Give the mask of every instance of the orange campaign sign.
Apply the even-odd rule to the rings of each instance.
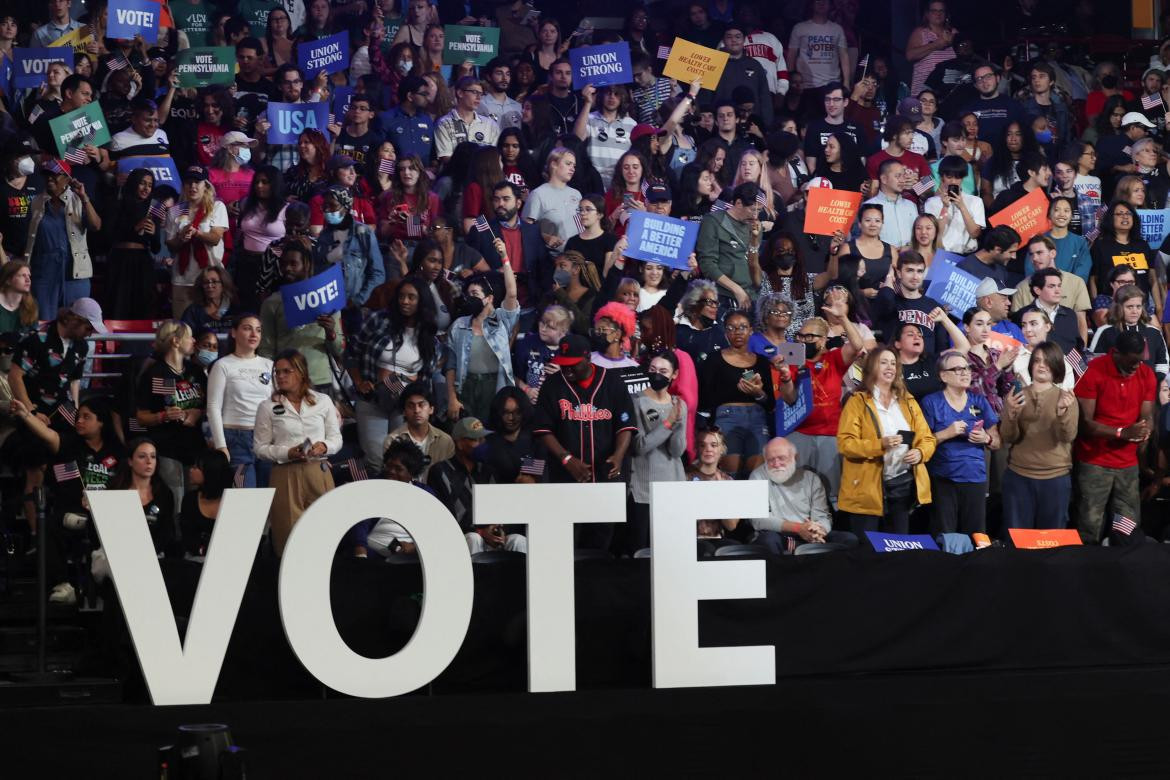
[[[1049,549],[1064,546],[1081,546],[1082,542],[1076,529],[1048,529],[1050,530],[1013,528],[1009,532],[1014,546],[1019,549]]]
[[[1008,335],[994,331],[990,331],[987,336],[986,343],[990,346],[1002,352],[1015,347],[1023,347],[1022,343]]]
[[[1003,225],[1011,226],[1020,236],[1022,244],[1035,235],[1047,232],[1051,226],[1047,216],[1049,199],[1042,189],[1038,188],[990,217],[989,222],[992,227]]]
[[[663,75],[668,78],[676,79],[684,84],[689,84],[697,78],[701,78],[701,86],[705,89],[713,91],[717,88],[729,57],[727,52],[709,48],[676,37],[663,69]]]
[[[862,197],[861,193],[827,188],[813,187],[808,189],[804,228],[804,233],[830,236],[838,230],[848,233],[858,211]]]

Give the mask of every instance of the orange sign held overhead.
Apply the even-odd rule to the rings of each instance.
[[[1021,237],[1021,242],[1025,242],[1035,235],[1047,232],[1051,226],[1047,216],[1049,199],[1042,189],[1038,188],[989,218],[989,225],[994,226],[1006,225],[1013,228]]]
[[[836,231],[849,232],[861,202],[861,193],[827,188],[812,187],[808,191],[804,227],[804,233],[832,236]]]
[[[1014,347],[1023,347],[1022,343],[1010,336],[994,331],[990,331],[987,336],[987,344],[1002,352]]]
[[[1050,529],[1046,530],[1013,528],[1009,532],[1014,546],[1019,549],[1048,549],[1063,546],[1081,546],[1082,542],[1078,532],[1074,529]]]
[[[663,68],[663,76],[675,79],[684,84],[688,84],[699,78],[704,89],[713,90],[717,88],[729,57],[727,52],[709,48],[685,40],[681,38],[676,38]]]

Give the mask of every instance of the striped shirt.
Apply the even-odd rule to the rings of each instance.
[[[956,55],[952,47],[949,46],[943,49],[933,51],[920,60],[914,63],[910,96],[917,96],[925,87],[927,79],[938,64],[954,59]],[[920,28],[920,40],[923,45],[931,44],[940,37],[927,28]]]
[[[599,112],[594,112],[589,115],[587,122],[587,130],[589,139],[588,154],[602,180],[604,188],[608,188],[618,161],[625,152],[629,151],[631,144],[630,135],[636,124],[631,117],[620,117],[610,122],[605,120]]]
[[[631,96],[634,103],[637,122],[658,126],[660,122],[657,112],[659,107],[674,94],[674,82],[670,79],[659,77],[648,87],[635,87],[631,92]]]

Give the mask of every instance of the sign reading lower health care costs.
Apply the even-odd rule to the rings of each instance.
[[[94,102],[50,120],[49,124],[59,156],[63,157],[70,151],[88,145],[101,146],[109,142],[111,138],[108,126],[100,105]]]
[[[291,285],[287,284],[280,288],[286,322],[289,328],[298,327],[315,321],[318,316],[335,312],[341,310],[346,304],[345,284],[340,264],[332,264],[329,269],[306,280]]]
[[[1155,250],[1159,249],[1170,233],[1170,209],[1160,209],[1156,210],[1144,209],[1138,209],[1137,214],[1140,221],[1142,238]]]
[[[1014,546],[1018,549],[1050,549],[1063,546],[1078,546],[1083,544],[1077,529],[1033,529],[1013,528],[1008,530]]]
[[[880,553],[905,551],[910,550],[939,550],[938,546],[929,535],[904,535],[879,532],[867,531],[866,534],[873,549]]]
[[[14,80],[13,87],[20,88],[37,87],[46,82],[49,66],[56,61],[72,66],[73,54],[66,49],[60,47],[54,48],[22,48],[18,47],[14,49],[15,61],[13,76]]]
[[[597,87],[629,83],[633,81],[629,44],[623,41],[618,43],[570,49],[569,54],[574,89],[579,90],[588,84]]]
[[[831,236],[837,231],[849,232],[861,202],[861,193],[829,188],[813,187],[808,190],[805,214],[804,233]]]
[[[445,25],[444,29],[445,41],[442,64],[460,64],[470,60],[476,67],[485,65],[494,58],[499,50],[500,28],[495,28],[453,25]]]
[[[349,67],[350,56],[349,51],[349,35],[347,31],[343,31],[311,42],[301,42],[297,47],[298,66],[306,79],[313,79],[320,72],[331,74],[342,71]]]
[[[624,255],[630,258],[657,263],[684,271],[689,269],[689,256],[693,252],[699,232],[699,223],[659,215],[644,211],[634,211],[629,218],[626,234],[629,246]]]
[[[1051,226],[1047,215],[1049,200],[1043,189],[1037,188],[1027,195],[1019,199],[989,218],[989,224],[994,227],[1004,225],[1012,227],[1021,237],[1021,242],[1026,242],[1033,236],[1047,232]]]
[[[153,0],[110,0],[108,6],[108,18],[107,37],[115,39],[133,39],[140,34],[146,43],[152,44],[157,43],[161,5]]]
[[[949,308],[950,312],[956,316],[962,316],[965,311],[975,305],[975,292],[980,280],[957,267],[963,258],[953,253],[937,250],[925,277],[927,285],[924,289],[925,293]]]
[[[176,70],[179,76],[179,88],[201,88],[216,84],[230,85],[234,83],[236,67],[235,52],[232,47],[194,47],[178,51],[175,56]]]
[[[267,108],[267,118],[270,125],[267,135],[267,141],[271,144],[295,144],[303,131],[311,129],[326,132],[329,108],[325,102],[309,103],[285,103],[269,102]]]
[[[709,48],[685,40],[681,38],[676,38],[663,69],[663,76],[676,79],[685,84],[689,84],[697,78],[701,79],[701,87],[710,90],[716,90],[729,57],[727,52]]]
[[[165,184],[179,191],[181,190],[181,180],[174,159],[169,157],[151,157],[139,156],[119,159],[117,163],[117,172],[119,177],[127,175],[136,169],[143,168],[149,170],[154,178],[154,186]]]

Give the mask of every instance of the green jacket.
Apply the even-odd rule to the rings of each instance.
[[[696,247],[697,260],[703,276],[715,283],[721,276],[727,276],[742,287],[754,301],[759,291],[752,285],[748,267],[747,250],[750,239],[750,226],[732,218],[727,211],[705,215],[701,222]],[[732,297],[728,289],[717,285],[720,297]]]
[[[262,336],[258,352],[263,357],[272,359],[280,352],[287,349],[296,349],[305,356],[310,376],[310,382],[315,386],[327,385],[333,381],[333,373],[329,363],[330,354],[340,364],[344,350],[344,341],[339,312],[333,314],[335,339],[331,342],[326,340],[324,329],[315,322],[290,329],[285,322],[283,300],[279,291],[272,294],[262,303],[260,313]]]

